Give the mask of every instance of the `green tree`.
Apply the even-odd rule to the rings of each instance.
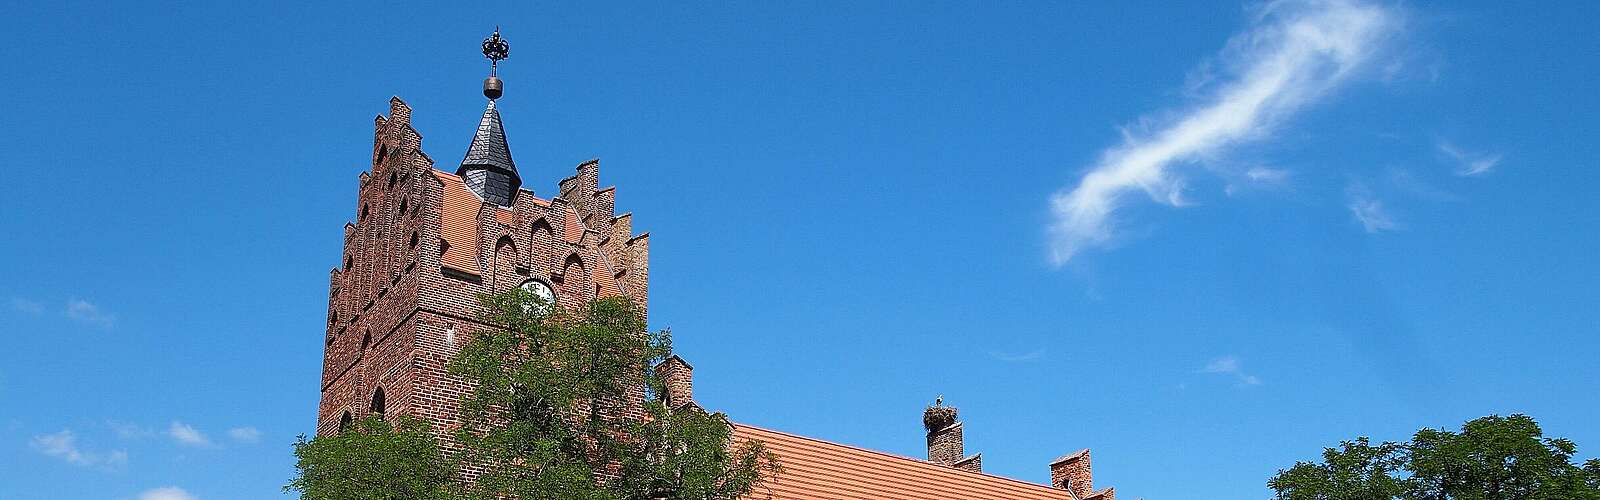
[[[674,408],[649,395],[662,393],[663,385],[651,368],[671,355],[670,331],[648,332],[635,303],[623,297],[600,299],[576,309],[553,308],[531,293],[516,290],[482,299],[485,323],[505,326],[475,337],[452,362],[451,371],[474,387],[463,403],[464,426],[457,437],[465,450],[461,458],[480,473],[468,488],[471,498],[568,498],[629,500],[658,498],[733,499],[749,493],[778,470],[775,460],[760,442],[734,442],[731,426],[722,414],[709,414],[692,405]]]
[[[760,441],[735,441],[731,424],[722,413],[709,414],[693,404],[670,407],[654,395],[663,393],[664,385],[651,368],[671,355],[670,331],[648,332],[635,303],[625,298],[600,299],[574,309],[556,307],[518,288],[502,294],[480,297],[483,323],[501,326],[476,335],[452,361],[449,370],[472,388],[461,402],[464,424],[454,435],[458,451],[446,460],[439,444],[422,422],[406,419],[394,430],[376,418],[364,421],[353,431],[298,441],[295,446],[300,475],[285,488],[319,500],[414,498],[651,500],[660,499],[731,500],[752,493],[781,470],[773,456]],[[456,476],[458,469],[474,472],[469,481]]]
[[[1571,462],[1577,446],[1570,440],[1545,437],[1534,419],[1521,414],[1504,417],[1492,415],[1469,421],[1457,432],[1441,429],[1421,429],[1409,443],[1384,443],[1373,447],[1366,438],[1343,442],[1340,449],[1325,449],[1321,463],[1301,462],[1281,471],[1267,483],[1281,499],[1294,500],[1395,499],[1418,500],[1569,500],[1600,499],[1600,460],[1592,459],[1580,466]]]
[[[1398,498],[1404,491],[1404,484],[1397,476],[1405,462],[1403,445],[1388,442],[1373,446],[1367,437],[1360,437],[1353,441],[1343,441],[1339,449],[1328,448],[1324,450],[1322,463],[1300,462],[1271,479],[1268,485],[1279,493],[1279,498],[1287,500],[1357,500]]]
[[[454,498],[449,490],[453,476],[451,465],[444,457],[434,436],[426,422],[406,417],[401,418],[397,427],[375,416],[359,421],[346,431],[309,440],[302,434],[294,445],[294,453],[297,458],[298,477],[285,486],[285,491],[297,491],[306,500],[402,500],[407,499],[438,500]]]

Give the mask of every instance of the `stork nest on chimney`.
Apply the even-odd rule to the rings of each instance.
[[[925,409],[923,419],[924,425],[928,432],[933,432],[948,427],[956,422],[958,413],[956,408],[951,406],[930,406]]]

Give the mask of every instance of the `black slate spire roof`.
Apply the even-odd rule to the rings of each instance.
[[[520,179],[507,144],[500,116],[495,106],[495,102],[491,99],[457,173],[463,177],[467,186],[486,201],[494,202],[502,206],[511,206],[514,195],[521,184]]]

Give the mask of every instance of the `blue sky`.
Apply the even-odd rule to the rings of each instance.
[[[0,5],[0,163],[9,177],[0,194],[0,446],[0,498],[275,499],[293,471],[289,443],[314,427],[328,268],[337,265],[342,224],[354,215],[357,177],[370,153],[371,121],[395,94],[409,101],[426,150],[445,169],[462,154],[483,106],[478,42],[498,23],[513,46],[500,107],[526,185],[546,197],[580,160],[601,157],[603,179],[652,238],[652,324],[674,329],[677,350],[696,365],[697,399],[748,423],[906,455],[923,454],[919,411],[938,394],[962,409],[968,446],[989,472],[1042,483],[1054,456],[1092,447],[1097,485],[1117,486],[1121,498],[1265,499],[1270,475],[1347,437],[1391,439],[1493,413],[1527,412],[1589,457],[1600,456],[1600,366],[1599,198],[1596,3],[1397,3],[794,3],[606,5],[198,5],[29,2]]]

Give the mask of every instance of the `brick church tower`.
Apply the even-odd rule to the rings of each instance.
[[[342,264],[331,271],[317,434],[330,435],[371,414],[388,418],[406,415],[428,420],[449,447],[452,431],[460,426],[459,402],[468,390],[463,382],[447,373],[448,362],[478,333],[491,326],[478,322],[477,296],[521,287],[571,308],[599,297],[626,296],[648,310],[648,234],[633,235],[630,214],[615,214],[615,188],[599,186],[599,161],[584,161],[546,197],[523,186],[523,177],[513,159],[497,106],[504,84],[492,73],[483,86],[488,104],[460,162],[451,173],[435,169],[433,159],[421,150],[421,137],[410,124],[412,109],[397,97],[391,99],[388,116],[376,116],[370,170],[360,173],[355,219],[345,224]],[[1094,489],[1087,448],[1050,462],[1050,484],[1035,484],[983,473],[981,455],[966,456],[963,427],[954,408],[937,401],[923,412],[927,450],[926,459],[898,456],[730,421],[735,441],[761,440],[785,470],[749,498],[792,500],[823,498],[891,500],[958,499],[1073,500],[1115,500],[1114,488]],[[674,354],[654,368],[666,384],[661,396],[672,408],[695,405],[692,365]],[[497,63],[508,50],[497,32],[484,42],[484,54]]]
[[[503,84],[493,73],[484,83],[488,104],[459,166],[451,173],[434,169],[433,159],[421,149],[421,137],[410,123],[412,109],[397,97],[391,99],[388,116],[376,116],[370,170],[360,173],[355,220],[345,224],[342,264],[331,271],[326,335],[317,434],[332,434],[352,422],[376,413],[388,417],[403,414],[429,420],[441,434],[459,426],[458,403],[465,390],[461,382],[446,374],[448,362],[483,325],[477,322],[477,294],[501,292],[519,286],[552,298],[565,307],[579,305],[597,297],[626,296],[646,307],[648,287],[648,234],[633,235],[630,214],[615,214],[615,188],[599,188],[599,160],[581,162],[574,174],[559,181],[553,194],[543,197],[522,186],[522,176],[512,158],[496,104]],[[485,53],[495,62],[505,57],[505,46],[497,33],[484,43]]]

